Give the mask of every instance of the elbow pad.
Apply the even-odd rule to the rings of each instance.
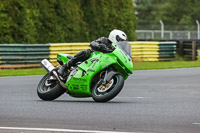
[[[93,41],[90,43],[90,47],[94,50],[99,50],[100,48],[99,44],[95,41]]]

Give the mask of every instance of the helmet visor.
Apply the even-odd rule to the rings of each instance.
[[[127,40],[120,38],[121,37],[117,35],[116,38],[116,39],[118,42],[125,41]]]

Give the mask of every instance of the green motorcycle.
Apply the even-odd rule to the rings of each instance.
[[[71,96],[79,98],[87,97],[91,97],[97,102],[106,102],[112,99],[117,96],[123,87],[124,82],[133,71],[133,64],[131,58],[131,47],[129,43],[125,42],[119,42],[121,43],[112,44],[114,48],[114,51],[109,53],[104,53],[96,51],[91,54],[90,58],[83,62],[79,62],[76,66],[72,67],[67,71],[65,72],[64,76],[60,76],[57,71],[58,71],[59,67],[54,67],[47,59],[41,60],[41,65],[46,69],[48,73],[42,78],[38,85],[37,89],[37,93],[39,97],[43,100],[53,100],[57,98],[66,92]],[[66,54],[57,54],[57,60],[61,66],[73,57],[73,56]]]

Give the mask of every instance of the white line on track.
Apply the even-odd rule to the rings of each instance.
[[[62,132],[77,133],[145,133],[143,132],[126,132],[110,131],[104,131],[88,130],[82,130],[66,129],[58,129],[54,128],[56,129],[52,128],[34,128],[18,127],[0,127],[0,130],[12,130],[27,131],[33,131],[48,132]]]
[[[200,125],[200,123],[191,123],[195,125]]]
[[[126,99],[132,99],[130,98],[135,99],[150,99],[152,97],[142,97],[138,96],[140,97],[117,97],[115,98]]]
[[[137,97],[135,98],[142,99],[149,98],[151,97]]]

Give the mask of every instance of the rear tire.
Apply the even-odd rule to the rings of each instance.
[[[37,93],[39,97],[43,100],[47,100],[48,101],[53,100],[61,96],[65,91],[60,85],[58,81],[54,81],[54,83],[51,83],[53,84],[47,87],[45,83],[47,82],[47,78],[48,80],[50,76],[49,74],[46,74],[41,80],[38,85],[37,89]]]
[[[100,85],[95,84],[97,85],[95,85],[93,90],[92,91],[92,97],[94,101],[99,102],[106,102],[112,99],[119,94],[119,93],[122,89],[124,84],[124,79],[122,75],[116,74],[116,76],[115,74],[111,80],[113,82],[109,82],[112,84],[106,89],[105,87],[105,91],[101,91],[99,88],[102,86]]]

